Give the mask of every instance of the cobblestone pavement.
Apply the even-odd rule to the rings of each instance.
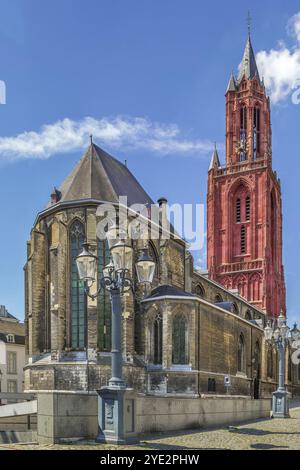
[[[101,445],[91,442],[87,442],[83,444],[51,445],[46,446],[13,444],[7,445],[1,445],[0,449],[43,450],[121,450],[128,449],[132,450],[139,449],[149,450],[153,449],[164,450],[210,449],[255,450],[273,449],[284,450],[300,449],[300,408],[292,408],[290,419],[271,419],[257,420],[249,424],[213,430],[175,432],[171,434],[158,434],[151,436],[145,436],[139,445],[131,446],[123,446]]]

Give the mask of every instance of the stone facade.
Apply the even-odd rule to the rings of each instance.
[[[156,264],[156,271],[151,291],[146,292],[138,285],[133,266],[131,272],[134,289],[122,295],[123,327],[122,333],[124,374],[127,384],[139,392],[150,395],[185,396],[192,397],[227,394],[257,397],[268,397],[276,387],[277,356],[266,349],[263,330],[266,323],[266,311],[271,312],[271,297],[280,292],[275,305],[283,309],[284,287],[281,266],[281,228],[280,187],[269,163],[262,158],[239,164],[237,169],[220,169],[218,156],[215,150],[209,175],[208,206],[208,253],[209,273],[195,270],[192,257],[185,242],[175,235],[171,226],[167,238],[162,223],[166,218],[165,198],[160,199],[158,208],[125,166],[92,143],[80,162],[58,190],[53,191],[49,206],[37,215],[28,244],[28,259],[25,267],[26,301],[26,330],[28,363],[25,369],[25,389],[29,391],[48,390],[92,391],[107,384],[110,374],[110,351],[111,323],[110,300],[102,292],[93,299],[87,298],[77,276],[75,260],[86,238],[92,252],[98,256],[98,278],[110,258],[105,243],[97,238],[97,226],[103,220],[98,210],[106,202],[116,207],[120,196],[126,196],[132,220],[138,215],[137,205],[142,204],[159,215],[155,231],[158,237],[152,237],[149,243],[144,240],[132,241],[135,262],[146,243]],[[228,202],[233,188],[242,183],[251,187],[254,223],[251,229],[253,251],[249,259],[238,260],[237,266],[228,257],[228,245],[231,239],[232,218],[228,218]],[[249,298],[247,289],[239,292],[239,284],[223,282],[229,275],[228,269],[245,276],[245,287],[250,273],[266,276],[273,280],[262,292],[267,292],[265,297]],[[277,214],[276,263],[272,264],[267,255],[270,233],[270,219],[267,204],[258,202],[266,193],[263,188],[276,192]],[[300,368],[291,364],[288,351],[286,384],[295,396],[300,394]],[[228,115],[233,116],[239,103],[232,81],[228,93]],[[245,98],[251,110],[250,95],[254,85],[246,81]],[[269,109],[265,96],[257,89],[266,113]],[[146,215],[144,219],[145,225],[152,230],[153,224]],[[226,140],[232,142],[236,144],[230,129]],[[269,133],[269,115],[266,114],[265,128]],[[276,276],[280,286],[279,291],[273,282]],[[269,236],[257,237],[256,230]],[[96,293],[96,282],[91,292]],[[237,164],[230,160],[227,165]]]

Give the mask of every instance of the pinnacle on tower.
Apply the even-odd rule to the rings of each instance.
[[[219,168],[221,166],[217,149],[216,144],[215,144],[214,148],[214,152],[213,152],[210,165],[209,170]]]

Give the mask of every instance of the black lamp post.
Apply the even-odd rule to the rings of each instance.
[[[90,298],[95,299],[101,290],[105,289],[110,292],[112,311],[112,338],[111,361],[111,377],[107,386],[98,391],[99,397],[99,433],[96,440],[102,442],[124,443],[126,440],[124,424],[124,408],[126,389],[126,385],[123,379],[122,366],[122,319],[121,294],[133,288],[131,274],[133,258],[133,250],[126,232],[114,226],[106,233],[111,257],[111,261],[104,269],[95,295],[90,292],[92,285],[96,282],[97,262],[97,257],[90,252],[87,243],[84,244],[83,249],[76,259],[77,266],[80,279],[84,281],[86,293]],[[139,284],[152,284],[155,268],[155,263],[150,257],[147,249],[144,249],[135,266]]]

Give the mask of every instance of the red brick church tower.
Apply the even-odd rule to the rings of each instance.
[[[207,263],[210,277],[229,289],[238,289],[240,294],[254,305],[265,310],[269,316],[278,316],[281,311],[286,312],[284,272],[282,261],[282,213],[280,181],[272,167],[270,103],[262,80],[259,75],[249,34],[238,77],[231,75],[226,94],[226,166],[221,166],[216,148],[213,154],[208,176],[207,214],[208,232]]]

